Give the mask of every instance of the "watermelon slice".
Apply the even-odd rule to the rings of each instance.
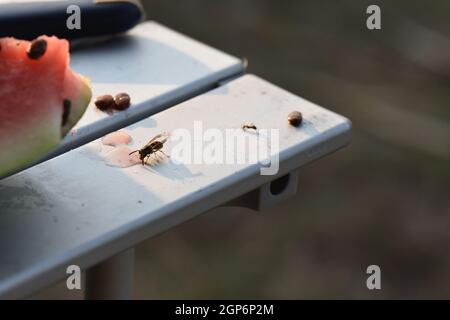
[[[69,131],[82,116],[91,98],[91,92],[89,80],[71,70],[69,66],[69,43],[65,40],[54,37],[43,36],[31,42],[18,40],[13,38],[0,38],[0,177],[16,170],[40,158],[57,146],[59,142]]]

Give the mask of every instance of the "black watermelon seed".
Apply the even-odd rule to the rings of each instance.
[[[42,39],[36,39],[38,40],[33,40],[27,53],[29,58],[35,60],[39,59],[41,57],[45,54],[47,48],[47,44],[46,40]]]
[[[64,126],[67,124],[68,120],[71,110],[71,101],[68,99],[64,99],[63,102],[63,107],[62,122],[62,126]]]
[[[288,122],[293,126],[298,127],[301,123],[303,119],[302,114],[298,111],[294,111],[290,113],[289,112],[288,118]]]
[[[115,104],[114,99],[112,96],[113,95],[103,95],[98,97],[97,97],[95,101],[95,104],[97,108],[103,111],[115,108]]]
[[[116,105],[115,109],[118,110],[124,110],[130,107],[131,100],[130,96],[126,93],[120,93],[115,96],[115,105]]]

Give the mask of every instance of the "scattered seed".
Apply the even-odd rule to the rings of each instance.
[[[69,117],[71,109],[71,101],[68,99],[64,99],[63,102],[63,107],[62,122],[62,126],[64,126],[67,124]]]
[[[244,131],[248,129],[252,129],[256,131],[257,131],[257,127],[252,123],[247,123],[243,125],[242,124],[242,128]]]
[[[302,114],[298,111],[294,111],[290,113],[289,112],[288,118],[288,122],[293,126],[298,127],[302,122],[302,118],[303,120]]]
[[[115,109],[120,110],[124,110],[128,108],[129,108],[131,100],[129,95],[126,93],[120,93],[115,96]]]
[[[42,39],[35,39],[37,40],[33,40],[27,53],[29,58],[35,60],[36,60],[42,57],[45,53],[47,48],[47,44],[46,40]]]
[[[116,107],[115,105],[114,98],[110,95],[104,95],[97,97],[95,101],[95,104],[97,108],[103,111],[110,109],[112,109]]]

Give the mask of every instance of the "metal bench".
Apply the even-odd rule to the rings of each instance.
[[[73,54],[72,65],[74,70],[92,76],[94,95],[123,91],[129,92],[135,104],[128,110],[110,117],[91,106],[73,132],[47,160],[0,181],[0,298],[24,297],[66,277],[66,267],[75,264],[86,270],[86,298],[130,298],[132,293],[133,246],[216,206],[245,206],[260,210],[273,205],[296,193],[297,187],[296,171],[302,166],[347,145],[350,140],[350,122],[345,118],[294,95],[253,75],[242,75],[246,66],[244,62],[170,30],[154,22],[147,22],[136,28],[128,35],[91,48],[81,49]],[[244,122],[253,122],[260,128],[279,128],[279,172],[275,175],[261,175],[261,165],[257,163],[227,164],[178,164],[169,158],[154,166],[119,168],[106,165],[104,159],[107,149],[98,138],[121,127],[133,137],[133,147],[142,146],[151,137],[161,132],[184,128],[193,135],[197,120],[202,120],[203,129],[214,128],[223,131],[229,128],[240,128]],[[305,122],[297,128],[287,125],[286,116],[293,110],[301,110]],[[257,135],[241,130],[246,139],[257,139]],[[173,146],[169,141],[164,149],[170,151]]]

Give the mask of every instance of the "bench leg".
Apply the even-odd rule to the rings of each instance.
[[[85,299],[91,300],[108,299],[116,300],[123,299],[131,299],[133,296],[134,272],[134,248],[132,248],[120,253],[97,265],[92,267],[86,271],[85,294]]]

